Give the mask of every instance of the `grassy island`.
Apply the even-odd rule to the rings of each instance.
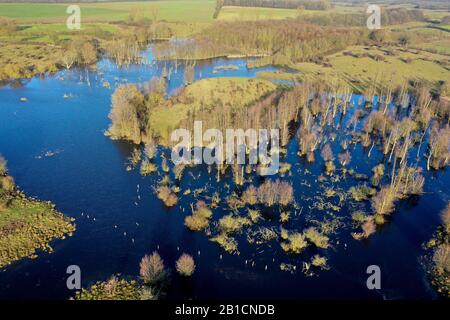
[[[241,109],[259,100],[277,89],[277,85],[267,80],[246,78],[212,78],[201,80],[185,87],[167,100],[163,98],[164,94],[163,81],[154,78],[149,85],[152,89],[150,93],[144,94],[136,85],[128,84],[119,86],[114,93],[111,114],[112,124],[107,134],[116,139],[125,139],[137,143],[144,142],[151,137],[156,138],[161,145],[168,145],[170,132],[175,128],[179,128],[183,121],[188,119],[190,115],[206,110],[212,111],[222,108],[229,107],[235,110]]]
[[[37,258],[37,250],[52,251],[50,244],[51,240],[62,239],[76,231],[72,220],[55,210],[55,206],[49,202],[45,202],[30,198],[16,189],[13,178],[7,174],[5,161],[0,157],[0,268],[4,268],[14,262],[26,257]]]

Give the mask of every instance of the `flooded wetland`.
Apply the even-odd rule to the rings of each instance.
[[[247,34],[217,40],[220,29],[190,23],[188,28],[200,28],[202,36],[187,39],[177,22],[172,26],[170,38],[160,29],[152,29],[154,39],[123,53],[118,40],[100,37],[101,56],[93,64],[81,63],[3,81],[0,95],[0,299],[162,299],[166,300],[231,299],[364,299],[382,300],[447,298],[449,294],[450,174],[450,115],[448,54],[397,46],[386,53],[376,37],[361,43],[352,38],[367,36],[347,34],[343,27],[327,32],[310,23],[298,30],[290,8],[277,8],[288,15],[253,21],[253,7],[238,15],[249,19],[245,22],[220,21],[237,34],[240,22],[254,32],[252,38]],[[242,152],[244,163],[217,161],[220,142],[205,133],[210,129],[216,130],[225,144],[227,130],[276,129],[276,137],[268,135],[266,159],[249,146],[250,136],[230,140],[237,143],[232,155]],[[366,60],[395,65],[394,59],[412,59],[413,55],[425,65],[411,67],[411,75],[421,68],[435,68],[435,77],[423,82],[421,78],[406,79],[372,70],[368,61],[360,72],[368,77],[355,79],[356,61]],[[198,122],[202,122],[201,141],[195,138],[185,147],[192,161],[174,164],[173,157],[176,141],[173,132],[180,129],[193,133]],[[345,46],[333,42],[333,54],[323,53],[324,44],[319,41],[306,48],[304,33],[345,40]],[[261,33],[281,29],[279,42],[298,39],[302,44],[276,48]],[[79,266],[82,290],[69,289],[67,267]],[[373,266],[380,272],[381,288],[371,289],[368,284]],[[222,19],[241,7],[237,6],[222,7]],[[216,163],[195,162],[207,154],[217,159]],[[309,57],[309,49],[325,55],[322,60]],[[136,20],[128,21],[124,28],[141,27]],[[266,173],[275,160],[278,171]],[[358,46],[351,54],[344,50],[349,45]],[[270,8],[260,8],[262,16]],[[113,41],[109,48],[102,41]],[[351,65],[355,74],[345,69]]]

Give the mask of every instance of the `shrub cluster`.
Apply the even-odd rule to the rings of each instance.
[[[196,205],[196,209],[191,216],[187,216],[185,219],[185,224],[190,230],[195,231],[199,231],[203,230],[209,225],[209,221],[212,216],[212,211],[207,207],[206,203],[202,201],[198,201]]]

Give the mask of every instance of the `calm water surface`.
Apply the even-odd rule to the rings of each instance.
[[[126,172],[125,165],[132,149],[131,144],[109,140],[103,133],[109,126],[110,99],[115,85],[126,82],[141,82],[162,74],[163,68],[170,69],[170,64],[164,63],[119,68],[106,59],[99,63],[97,72],[82,70],[64,71],[52,76],[31,79],[18,88],[4,87],[0,89],[0,151],[8,160],[8,166],[17,183],[28,195],[52,201],[60,211],[76,219],[77,229],[73,237],[53,243],[55,253],[40,253],[38,259],[19,261],[0,272],[0,298],[66,299],[74,294],[66,288],[66,267],[73,264],[80,265],[82,272],[82,285],[86,286],[115,274],[126,276],[138,276],[140,257],[158,249],[166,264],[172,268],[181,251],[193,254],[198,269],[192,279],[181,279],[173,273],[168,298],[370,298],[377,299],[432,298],[436,296],[426,283],[418,257],[423,254],[421,244],[430,238],[439,222],[439,212],[449,199],[448,187],[450,183],[448,170],[435,173],[426,173],[425,193],[422,197],[400,202],[392,220],[367,241],[354,241],[349,230],[338,234],[333,241],[333,248],[326,252],[331,269],[308,277],[298,270],[295,274],[280,271],[280,262],[291,262],[301,269],[302,257],[290,257],[283,253],[276,242],[261,247],[246,245],[245,236],[238,237],[240,255],[226,255],[217,244],[210,242],[204,234],[189,232],[183,224],[193,198],[184,196],[176,207],[167,210],[153,193],[153,187],[161,177],[157,175],[143,178],[137,170]],[[294,139],[289,145],[286,161],[293,163],[293,174],[287,178],[293,183],[297,202],[302,205],[305,198],[312,197],[317,181],[304,170],[319,174],[324,164],[319,161],[310,166],[296,156],[297,143]],[[244,60],[218,59],[196,65],[196,78],[232,76],[254,77],[258,71],[274,71],[272,67],[247,71]],[[210,190],[224,191],[226,179],[218,186],[214,174],[209,175],[206,168],[198,167],[184,174],[181,184],[182,190],[202,187],[206,184]],[[366,156],[367,152],[359,146],[352,147],[352,164],[358,172],[369,174],[372,167],[378,163],[383,156],[374,151],[369,161]],[[374,292],[366,288],[366,267],[372,264],[380,265],[382,272],[382,290]],[[169,93],[183,84],[183,67],[172,68],[168,89]],[[236,64],[240,69],[214,72],[214,66]],[[301,220],[293,220],[290,227],[302,229]],[[225,211],[220,208],[214,211],[215,217],[220,217]],[[348,208],[344,208],[338,215],[349,217]],[[317,214],[320,219],[320,212],[308,212],[306,204],[303,214]],[[111,90],[102,86],[105,79],[111,84]],[[313,185],[313,189],[302,187],[305,182]],[[47,151],[55,152],[55,156],[45,157]],[[28,103],[20,102],[20,97],[27,97]],[[151,51],[146,53],[152,62]]]

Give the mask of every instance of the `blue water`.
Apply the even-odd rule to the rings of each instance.
[[[309,260],[314,251],[295,257],[284,254],[276,241],[259,246],[246,244],[245,235],[237,236],[241,255],[229,255],[203,234],[189,232],[184,225],[184,217],[190,213],[190,204],[195,202],[192,195],[183,197],[176,207],[168,209],[154,196],[153,189],[162,176],[141,177],[137,169],[128,173],[125,169],[127,160],[133,147],[129,143],[111,140],[103,135],[109,124],[110,98],[115,86],[125,82],[142,82],[161,74],[163,68],[171,69],[168,94],[183,84],[183,67],[163,62],[153,63],[151,51],[147,51],[150,64],[120,68],[107,60],[100,61],[97,71],[77,70],[64,71],[42,78],[37,77],[25,82],[22,87],[7,86],[0,89],[0,152],[8,161],[9,170],[21,190],[32,196],[55,203],[58,210],[76,219],[77,230],[72,237],[53,242],[54,253],[39,253],[38,260],[23,259],[0,272],[0,298],[66,299],[74,294],[66,288],[66,268],[73,264],[81,266],[82,285],[86,286],[115,274],[131,277],[138,276],[140,258],[157,249],[167,265],[173,270],[175,261],[182,252],[193,254],[198,267],[191,279],[181,279],[173,272],[167,298],[361,298],[386,299],[435,297],[434,291],[428,287],[419,259],[423,252],[420,245],[430,238],[439,222],[439,212],[449,199],[448,188],[450,181],[448,170],[431,173],[426,172],[425,194],[419,198],[400,202],[391,221],[367,241],[353,241],[349,224],[350,209],[347,205],[337,215],[342,218],[342,231],[332,238],[332,248],[322,253],[328,257],[330,270],[317,272],[312,276],[305,276],[301,271],[302,262]],[[314,197],[325,186],[315,180],[324,166],[317,153],[315,164],[308,164],[297,156],[297,143],[294,138],[290,143],[285,161],[293,164],[292,175],[285,178],[294,184],[296,200],[303,209],[300,216],[291,220],[286,227],[290,230],[307,228],[305,220],[326,218],[328,214],[308,207],[315,202]],[[248,70],[243,59],[217,59],[196,64],[196,79],[228,76],[255,77],[257,71],[274,71],[273,67]],[[182,190],[202,187],[225,194],[231,179],[230,173],[217,185],[214,172],[208,175],[207,168],[199,166],[184,173],[180,186]],[[369,174],[371,169],[383,156],[375,150],[368,161],[365,148],[351,145],[352,165],[359,172]],[[382,272],[382,290],[371,291],[366,288],[366,267],[372,264],[380,265]],[[297,265],[296,273],[281,272],[279,266],[282,261]],[[237,64],[240,70],[213,71],[215,66]],[[214,210],[214,220],[226,213],[224,205]],[[346,190],[356,182],[348,179],[338,185]],[[110,82],[111,89],[102,86],[105,79]],[[47,151],[55,152],[55,156],[45,157]],[[29,102],[20,102],[20,97],[26,97]],[[313,188],[303,187],[306,180]],[[358,96],[352,101],[357,105]],[[64,100],[64,94],[72,96]]]

